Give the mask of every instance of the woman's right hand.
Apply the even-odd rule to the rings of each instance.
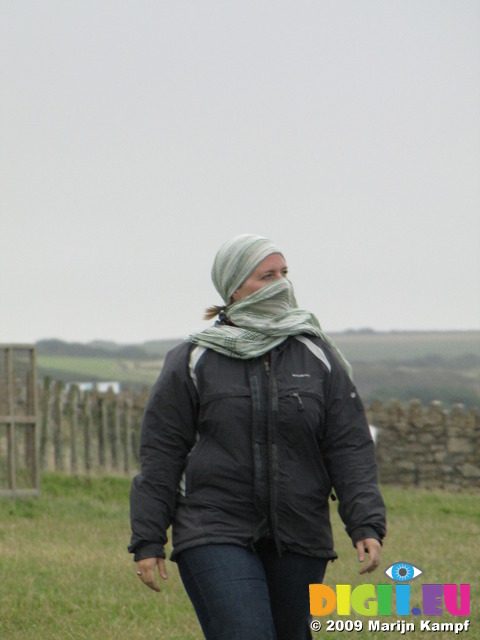
[[[168,578],[165,565],[165,560],[162,558],[146,558],[136,562],[136,569],[137,575],[142,582],[148,587],[157,592],[160,592],[160,587],[157,580],[155,571],[157,567],[161,578],[166,581]]]

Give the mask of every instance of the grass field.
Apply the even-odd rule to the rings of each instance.
[[[126,551],[129,536],[128,507],[129,480],[122,478],[74,478],[51,474],[44,477],[40,499],[0,500],[0,639],[8,640],[199,640],[203,637],[177,574],[176,565],[169,563],[169,579],[159,595],[141,585],[135,576],[133,561]],[[336,584],[390,583],[383,572],[390,564],[401,561],[412,563],[425,573],[412,583],[412,606],[421,606],[421,583],[470,583],[472,608],[468,636],[471,640],[480,640],[480,582],[478,575],[480,564],[480,513],[478,493],[443,493],[385,487],[383,491],[388,510],[389,533],[385,542],[382,567],[367,578],[359,576],[355,553],[337,515],[332,513],[336,543],[339,559],[328,568],[326,583],[332,587]],[[365,631],[325,633],[325,628],[313,637],[397,638],[404,637],[400,632],[367,632],[368,619],[362,616]],[[408,638],[428,638],[433,634],[417,631]],[[433,633],[435,639],[454,638],[452,633]],[[464,621],[444,614],[438,622]],[[397,616],[379,618],[382,622],[399,620]],[[409,616],[406,621],[415,621],[419,629],[419,619]]]
[[[480,355],[480,331],[422,332],[348,332],[331,335],[352,362],[406,361],[437,356],[448,359],[457,358],[467,354],[473,354]]]
[[[42,355],[38,358],[39,372],[41,377],[48,375],[55,380],[61,380],[66,382],[101,381],[117,381],[126,386],[130,385],[150,387],[156,380],[163,364],[163,359],[132,360],[120,358],[79,357],[56,355]]]

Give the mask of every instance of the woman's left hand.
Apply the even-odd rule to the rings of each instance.
[[[153,558],[147,558],[140,560],[136,563],[137,571],[137,575],[146,586],[157,592],[160,592],[160,587],[157,581],[156,574],[157,569],[160,576],[164,581],[168,578],[165,565],[165,560],[162,558]]]
[[[368,563],[360,570],[360,574],[369,573],[375,570],[379,565],[381,558],[381,552],[382,548],[380,542],[374,538],[368,538],[360,540],[356,544],[358,559],[361,564],[365,561],[366,553],[369,557]]]

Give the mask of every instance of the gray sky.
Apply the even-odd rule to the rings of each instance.
[[[181,336],[208,325],[200,319],[206,306],[221,302],[209,278],[215,250],[230,236],[246,232],[268,236],[284,249],[299,305],[315,312],[326,331],[366,327],[377,329],[480,329],[480,2],[476,0],[209,0],[197,1],[171,0],[41,0],[0,0],[1,86],[0,341],[27,341],[50,337],[81,341],[100,339],[129,342]]]

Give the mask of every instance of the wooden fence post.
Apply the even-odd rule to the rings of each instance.
[[[67,397],[67,401],[65,411],[69,424],[70,448],[70,473],[74,475],[78,472],[78,452],[77,448],[78,428],[78,417],[79,395],[79,391],[78,386],[72,385],[69,390]]]
[[[132,418],[131,413],[131,399],[129,396],[125,396],[123,402],[123,436],[122,440],[123,448],[124,472],[129,473],[130,472],[131,458],[131,422]]]
[[[108,396],[109,400],[110,432],[111,452],[112,466],[114,470],[118,472],[120,469],[120,454],[121,442],[120,427],[119,404],[118,396],[110,390]]]
[[[26,403],[26,412],[28,416],[35,416],[35,423],[26,427],[25,452],[25,459],[26,467],[30,473],[30,485],[34,487],[38,487],[38,467],[37,444],[37,431],[38,426],[36,421],[37,412],[38,414],[37,403],[36,374],[35,367],[34,355],[32,355],[31,365],[27,373],[26,388],[27,386]]]
[[[107,416],[105,396],[98,394],[97,397],[97,412],[96,412],[98,423],[97,421],[98,444],[98,461],[99,465],[102,469],[106,469],[107,459],[106,454],[107,432]]]
[[[130,439],[129,444],[131,453],[134,461],[138,464],[140,460],[139,457],[139,452],[140,440],[139,436],[140,432],[139,423],[141,420],[139,417],[139,406],[137,405],[136,398],[133,398],[131,422]]]
[[[91,441],[92,423],[92,400],[90,392],[84,392],[84,448],[85,470],[88,476],[91,471],[92,467],[92,445]]]
[[[55,471],[64,471],[64,445],[63,422],[63,413],[62,408],[63,401],[62,397],[63,393],[63,383],[58,381],[55,385],[54,390],[53,418],[54,424],[53,436],[54,444],[54,465]]]
[[[45,471],[48,470],[49,464],[49,457],[50,427],[50,410],[51,388],[51,378],[47,375],[44,379],[43,390],[41,396],[41,408],[42,414],[40,440],[40,468]]]

